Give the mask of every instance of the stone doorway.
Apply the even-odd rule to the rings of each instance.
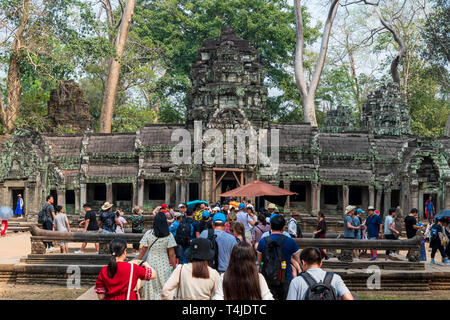
[[[15,210],[17,205],[18,199],[18,195],[20,194],[24,200],[23,207],[23,216],[25,213],[25,208],[26,206],[24,194],[25,189],[19,188],[21,189],[15,188],[14,189],[10,189],[11,199],[11,207],[14,212]]]
[[[435,214],[439,211],[437,197],[437,193],[431,192],[425,192],[423,195],[422,201],[422,205],[421,207],[423,215],[423,218],[426,219],[425,210],[425,205],[427,201],[430,196],[432,197],[432,201],[434,204],[435,210],[437,211],[433,214]]]

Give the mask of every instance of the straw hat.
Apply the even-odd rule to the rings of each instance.
[[[346,207],[345,212],[347,214],[356,208],[355,206],[350,205]]]
[[[109,209],[114,205],[108,202],[105,202],[101,208],[104,212],[105,211]]]
[[[269,209],[273,209],[276,210],[277,208],[275,204],[274,203],[270,203],[267,208]]]

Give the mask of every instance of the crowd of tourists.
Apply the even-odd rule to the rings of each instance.
[[[390,208],[383,221],[379,211],[372,206],[368,207],[367,214],[360,208],[351,205],[346,207],[344,221],[344,238],[351,239],[380,240],[378,239],[398,240],[401,232],[396,224],[396,216],[401,208]],[[431,252],[431,263],[436,264],[435,257],[438,250],[440,252],[443,264],[449,265],[450,248],[449,244],[450,230],[448,218],[434,218],[433,213],[435,208],[431,206],[425,211],[428,222],[426,225],[418,222],[418,210],[415,208],[411,209],[409,214],[404,219],[404,223],[407,239],[415,237],[418,230],[423,231],[425,236],[421,244],[421,261],[426,261],[425,243],[429,241],[429,245]],[[370,261],[377,261],[378,255],[376,250],[370,250]],[[353,250],[353,261],[360,261],[360,256],[361,252],[358,250]],[[385,260],[390,256],[395,257],[399,255],[395,251],[387,250]]]
[[[153,212],[154,218],[153,227],[144,234],[138,246],[133,245],[133,251],[139,250],[137,256],[129,263],[125,263],[128,249],[126,242],[121,239],[115,239],[110,243],[111,261],[101,271],[95,286],[95,290],[100,299],[187,300],[279,300],[326,299],[354,299],[352,295],[339,275],[325,272],[321,268],[325,253],[315,248],[306,248],[300,251],[294,239],[302,236],[295,214],[288,222],[278,211],[276,205],[270,204],[267,209],[261,208],[260,213],[256,213],[253,205],[248,200],[241,203],[234,202],[221,204],[200,203],[194,208],[188,208],[186,204],[179,204],[176,212],[172,206],[164,204],[156,208]],[[320,237],[327,232],[323,214],[318,217],[320,229],[315,232],[314,237]],[[108,209],[109,205],[103,207],[100,215],[101,225],[105,227],[105,220],[101,218]],[[119,225],[119,217],[110,216],[111,224]],[[134,208],[133,216],[138,217],[143,215]],[[134,229],[136,217],[132,219],[133,232],[143,232]]]
[[[148,300],[197,299],[267,299],[284,300],[321,299],[354,299],[339,275],[321,270],[322,261],[329,258],[324,250],[319,248],[307,248],[300,250],[294,239],[303,237],[298,221],[298,213],[293,213],[288,222],[273,203],[257,212],[250,201],[239,202],[230,201],[223,204],[200,202],[193,208],[181,202],[176,209],[171,205],[163,204],[154,209],[153,227],[144,233],[144,216],[141,208],[135,207],[126,219],[122,209],[113,209],[113,204],[105,202],[98,217],[90,204],[84,204],[85,218],[80,224],[84,232],[123,233],[126,225],[131,225],[131,232],[143,234],[139,243],[132,243],[134,258],[130,263],[126,262],[128,246],[124,240],[117,238],[110,243],[111,262],[100,273],[94,288],[100,299],[141,299]],[[398,239],[399,233],[395,225],[397,208],[390,209],[383,222],[380,213],[369,206],[367,216],[363,210],[354,206],[348,206],[345,211],[344,226],[344,239]],[[438,250],[444,263],[448,264],[449,247],[448,242],[449,228],[447,219],[437,219],[426,226],[417,222],[417,210],[413,208],[404,221],[408,239],[414,237],[418,230],[425,230],[426,239],[430,242],[432,264]],[[44,229],[70,232],[70,224],[60,205],[53,208],[53,197],[49,196],[38,217]],[[327,231],[325,215],[320,211],[317,216],[317,227],[313,234],[313,238],[325,238]],[[370,250],[370,260],[376,260],[378,256],[376,250]],[[61,252],[68,252],[67,243],[59,243]],[[354,261],[358,261],[361,253],[354,249],[353,254]],[[55,250],[50,242],[46,243],[48,253]],[[85,253],[85,242],[76,253]],[[388,250],[385,257],[397,254]],[[97,254],[100,247],[96,244]]]

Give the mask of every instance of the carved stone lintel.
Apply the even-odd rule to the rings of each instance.
[[[31,244],[31,253],[34,254],[45,254],[46,252],[46,247],[43,242],[39,241],[32,241]]]
[[[352,262],[352,250],[346,250],[344,248],[338,256],[338,260],[342,262]]]

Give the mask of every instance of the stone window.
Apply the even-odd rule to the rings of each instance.
[[[115,196],[115,201],[131,201],[132,199],[133,192],[133,188],[131,183],[124,183],[120,184],[113,184],[113,193]]]
[[[95,184],[94,187],[94,201],[105,201],[106,199],[106,185],[104,184]]]
[[[198,200],[199,198],[199,184],[197,183],[189,183],[189,201]]]
[[[392,190],[391,193],[391,207],[395,208],[400,205],[400,190]]]
[[[361,206],[362,204],[362,188],[357,186],[350,186],[349,189],[349,204],[352,205]]]
[[[149,183],[149,200],[165,200],[165,183]]]
[[[291,182],[290,187],[290,191],[295,192],[298,194],[296,195],[290,196],[290,201],[295,202],[305,202],[306,200],[306,186],[304,183],[298,182]]]
[[[338,203],[338,187],[336,186],[323,186],[324,200],[324,204],[327,205],[337,205]]]
[[[75,194],[74,190],[66,190],[65,195],[65,201],[66,205],[74,205],[75,203]]]

